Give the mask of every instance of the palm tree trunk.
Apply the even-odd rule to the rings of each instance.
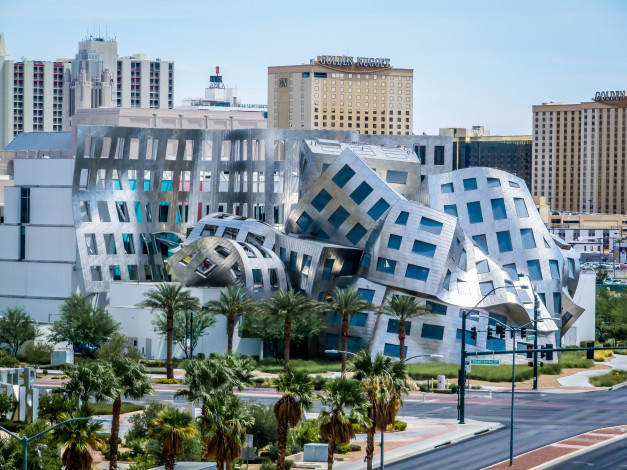
[[[233,339],[235,323],[235,319],[230,316],[227,316],[227,351],[228,353],[232,353],[233,349]]]
[[[375,431],[376,431],[374,423],[368,429],[367,434],[366,457],[367,470],[372,470],[373,459],[374,453],[374,443]]]
[[[172,456],[167,456],[165,459],[164,465],[164,469],[167,470],[174,470],[175,462],[175,458]]]
[[[405,323],[404,319],[399,321],[398,333],[400,348],[400,360],[402,363],[405,359],[405,344],[406,334]]]
[[[216,459],[217,469],[218,470],[224,470],[224,468],[223,461]]]
[[[288,428],[287,417],[279,422],[278,433],[278,447],[277,470],[285,470],[285,463],[287,440]]]
[[[173,373],[172,354],[173,332],[174,325],[173,324],[173,314],[168,313],[167,316],[166,325],[167,337],[166,335],[167,348],[166,371],[166,375],[168,379],[174,379]]]
[[[327,470],[332,470],[333,466],[334,455],[335,441],[334,437],[333,435],[329,442],[328,451],[328,458],[327,463],[328,465]]]
[[[117,395],[119,396],[113,401],[112,412],[111,434],[110,437],[110,459],[109,470],[117,470],[117,466],[119,437],[119,428],[121,408],[121,396]]]
[[[341,328],[342,336],[341,351],[347,351],[348,340],[349,328],[349,318],[346,314],[342,319],[342,324]],[[343,352],[341,356],[342,362],[341,374],[344,378],[346,375],[346,359],[347,354]]]
[[[284,373],[288,372],[289,361],[290,357],[290,346],[291,334],[292,330],[291,319],[286,319],[284,325]]]

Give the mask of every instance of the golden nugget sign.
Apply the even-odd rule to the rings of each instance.
[[[358,57],[354,58],[350,56],[339,56],[323,55],[318,57],[318,61],[320,65],[339,66],[355,66],[360,67],[383,68],[390,68],[390,59],[384,58],[376,58]]]
[[[626,91],[604,91],[602,92],[596,92],[595,96],[594,101],[611,101],[624,100],[626,97]]]

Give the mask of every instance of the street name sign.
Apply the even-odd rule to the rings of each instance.
[[[471,365],[483,365],[496,366],[500,365],[500,359],[471,359]]]

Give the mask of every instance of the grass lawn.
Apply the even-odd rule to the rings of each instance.
[[[309,374],[318,374],[328,372],[337,372],[341,371],[341,361],[336,359],[330,359],[317,358],[308,360],[300,359],[290,359],[290,368],[305,372]],[[282,373],[284,368],[282,363],[278,363],[272,358],[258,361],[256,370],[267,373]]]
[[[89,403],[90,407],[96,415],[112,415],[112,404],[108,403]],[[121,409],[122,414],[136,411],[140,411],[144,409],[144,406],[128,402],[122,402]]]
[[[600,376],[590,377],[589,382],[593,385],[599,387],[611,387],[618,384],[625,382],[627,379],[627,372],[623,371],[612,370],[612,371],[606,374]]]

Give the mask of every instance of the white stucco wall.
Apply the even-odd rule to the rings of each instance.
[[[595,337],[595,319],[596,273],[593,271],[581,271],[578,285],[573,299],[575,303],[586,309],[564,336],[562,340],[562,345],[579,345],[581,341],[594,341]]]

